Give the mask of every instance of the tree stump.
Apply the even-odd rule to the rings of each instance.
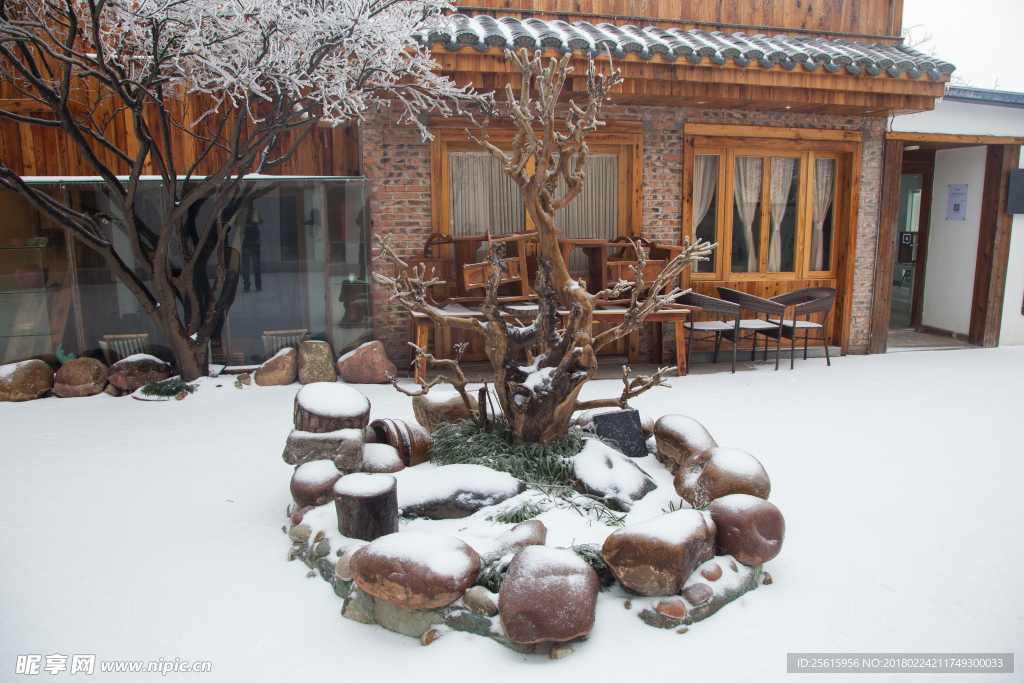
[[[325,433],[346,429],[356,429],[365,430],[369,422],[370,402],[362,393],[351,387],[338,383],[314,383],[305,386],[296,394],[293,415],[295,429],[306,432]]]
[[[341,478],[334,484],[334,490],[339,532],[346,537],[369,541],[399,531],[399,520],[397,498],[397,482],[394,476],[384,474],[354,473]]]

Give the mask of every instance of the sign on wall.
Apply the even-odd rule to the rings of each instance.
[[[966,220],[966,213],[968,190],[968,185],[964,184],[949,185],[948,194],[946,220]]]

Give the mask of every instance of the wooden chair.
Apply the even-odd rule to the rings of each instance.
[[[98,343],[107,361],[108,366],[131,355],[147,353],[149,347],[148,340],[148,333],[135,333],[137,334],[114,335],[103,335],[103,339]]]
[[[705,321],[692,321],[685,323],[688,333],[687,356],[687,363],[689,363],[689,354],[692,349],[695,332],[703,336],[698,337],[697,341],[715,340],[713,363],[717,363],[717,358],[724,333],[731,333],[733,349],[732,354],[732,373],[735,373],[741,317],[741,310],[738,304],[728,301],[690,292],[676,300],[681,304],[700,307],[703,313],[714,314],[717,320]],[[729,317],[734,321],[728,322]]]
[[[308,329],[298,329],[294,330],[264,331],[263,334],[265,353],[265,359],[271,358],[283,348],[294,348],[297,350],[301,343],[306,340]]]
[[[738,304],[741,310],[755,313],[754,319],[741,319],[736,331],[722,331],[722,338],[736,342],[747,339],[753,339],[751,361],[755,359],[759,334],[765,337],[764,361],[767,361],[768,339],[776,339],[776,356],[775,369],[778,369],[780,350],[781,352],[782,322],[786,308],[783,304],[747,293],[721,287],[717,287],[720,299]],[[765,321],[758,318],[761,314],[765,315]]]
[[[804,342],[804,360],[807,359],[808,340],[812,332],[820,331],[825,350],[827,365],[830,366],[830,360],[826,333],[828,318],[834,303],[837,292],[834,288],[818,287],[801,289],[773,297],[769,300],[787,307],[792,306],[794,310],[792,322],[782,319],[781,330],[782,336],[791,340],[791,369],[794,369],[795,347],[798,333],[803,330],[802,338]],[[810,321],[810,315],[825,311],[825,317],[821,324]],[[804,316],[804,320],[798,320],[799,316]]]
[[[442,284],[435,285],[430,293],[436,302],[442,302],[450,296],[449,285],[454,282],[455,258],[443,256],[445,246],[452,244],[453,240],[450,236],[432,232],[424,243],[421,256],[404,259],[409,265],[409,275],[419,274],[414,272],[421,265],[425,267],[427,279],[434,278],[445,280]]]
[[[505,243],[509,248],[509,253],[501,261],[509,267],[501,280],[501,286],[507,286],[513,297],[528,297],[533,294],[529,281],[526,254],[526,242],[536,239],[535,233],[517,233],[492,236],[489,231],[484,235],[489,249],[493,243]],[[486,262],[457,264],[461,266],[462,289],[466,292],[479,292],[481,296],[494,272],[493,267]]]
[[[650,287],[672,259],[682,251],[682,247],[658,244],[642,237],[632,240],[647,251],[643,275],[645,288]],[[628,237],[620,236],[608,244],[612,245],[623,244],[614,255],[609,256],[606,268],[606,283],[613,284],[621,279],[633,282],[634,276],[630,268],[636,264],[638,256]]]

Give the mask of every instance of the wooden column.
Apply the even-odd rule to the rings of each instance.
[[[971,344],[986,347],[994,347],[998,345],[1008,262],[1012,217],[1006,213],[1006,208],[1010,170],[1019,166],[1020,145],[988,145],[976,266],[974,293],[968,339]]]
[[[893,273],[897,243],[898,219],[903,158],[903,142],[899,140],[887,140],[884,145],[882,190],[875,264],[875,269],[869,343],[869,354],[886,353],[891,302]]]

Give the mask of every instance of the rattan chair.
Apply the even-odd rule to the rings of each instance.
[[[265,331],[263,333],[265,356],[265,360],[270,359],[283,348],[295,348],[297,351],[302,342],[306,340],[308,329]]]
[[[794,369],[795,347],[798,335],[801,330],[804,343],[804,360],[807,359],[808,340],[813,331],[820,331],[825,350],[827,365],[830,366],[826,329],[828,320],[837,293],[834,288],[822,287],[802,289],[772,297],[771,301],[793,308],[792,322],[786,320],[783,315],[781,329],[782,335],[791,340],[791,369]],[[825,317],[821,324],[811,321],[808,316],[825,311]],[[797,320],[802,315],[805,320]]]
[[[747,293],[722,287],[717,287],[720,299],[738,304],[741,310],[754,313],[754,319],[741,319],[735,332],[723,332],[722,337],[730,341],[734,339],[738,341],[748,339],[753,339],[751,358],[752,362],[756,354],[759,334],[765,337],[764,360],[767,361],[769,339],[776,339],[776,356],[775,369],[778,369],[780,350],[781,352],[782,322],[786,308],[783,304]],[[765,321],[758,317],[765,314]],[[772,320],[773,315],[776,319]]]
[[[691,321],[684,324],[688,331],[687,358],[687,366],[689,366],[689,357],[692,350],[695,333],[701,335],[695,341],[715,340],[715,348],[712,363],[716,363],[721,343],[723,332],[732,332],[733,345],[732,354],[732,372],[735,374],[741,313],[739,305],[728,301],[690,292],[676,301],[681,304],[700,307],[703,313],[716,315],[716,320],[702,321]],[[725,320],[731,318],[732,322]]]
[[[103,335],[103,339],[98,343],[107,361],[108,366],[129,356],[148,353],[149,348],[148,333],[135,333],[137,334]]]

